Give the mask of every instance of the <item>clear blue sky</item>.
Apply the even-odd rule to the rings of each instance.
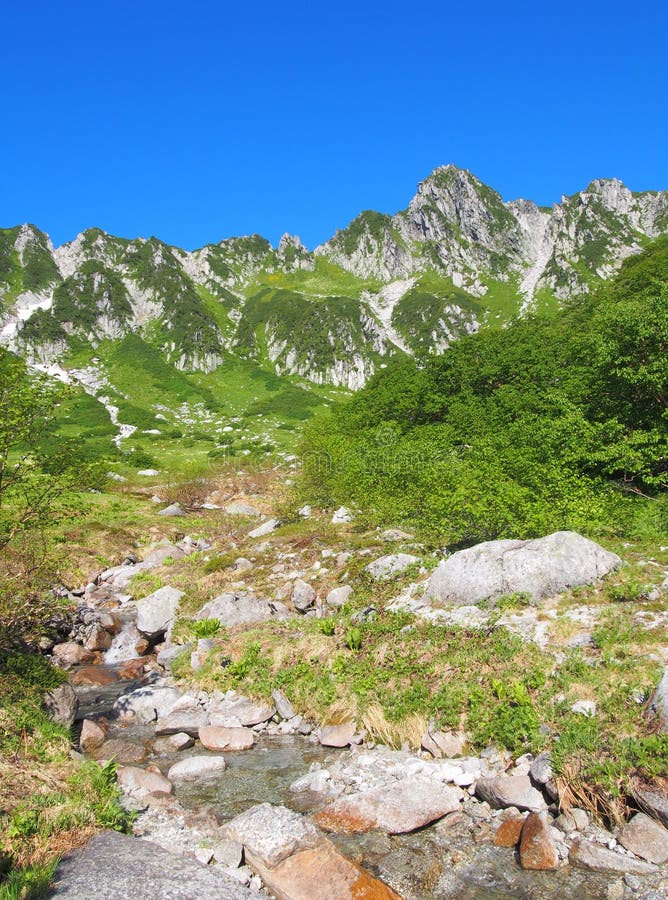
[[[3,4],[0,32],[3,67],[2,139],[0,143],[0,226],[32,221],[61,244],[92,225],[126,237],[154,235],[189,249],[236,234],[261,232],[275,244],[283,231],[297,233],[312,248],[367,207],[391,213],[406,206],[418,184],[435,166],[451,162],[470,170],[508,199],[524,196],[546,206],[582,188],[595,177],[619,177],[635,190],[668,188],[668,12],[665,2],[603,0],[456,3],[415,0],[302,2],[89,0],[17,0]]]

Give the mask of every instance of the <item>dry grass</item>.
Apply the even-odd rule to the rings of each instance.
[[[406,746],[415,749],[420,747],[422,738],[427,730],[428,719],[426,715],[413,714],[396,723],[388,721],[381,706],[377,704],[372,704],[361,714],[361,721],[369,736],[379,742],[395,749],[400,749]]]

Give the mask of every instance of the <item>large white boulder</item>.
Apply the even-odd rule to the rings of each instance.
[[[570,588],[594,583],[621,564],[620,558],[592,541],[573,532],[561,531],[542,538],[528,541],[504,540],[486,542],[456,553],[440,563],[429,580],[426,593],[428,599],[452,605],[468,605],[503,595],[524,592],[536,600],[557,594]]]

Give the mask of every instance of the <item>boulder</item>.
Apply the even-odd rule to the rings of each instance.
[[[619,842],[628,850],[650,863],[662,864],[668,861],[668,830],[658,823],[643,813],[638,813],[625,825],[619,836]]]
[[[546,813],[531,812],[525,820],[520,839],[520,861],[523,868],[530,870],[549,870],[557,868],[559,864],[559,856],[552,837]]]
[[[252,730],[245,727],[233,728],[209,725],[199,728],[199,739],[205,749],[213,751],[240,751],[250,749],[254,743],[254,734]]]
[[[71,685],[67,683],[63,683],[47,692],[43,696],[43,704],[50,718],[58,724],[69,728],[75,720],[78,709],[78,699]]]
[[[410,554],[402,553],[383,556],[365,567],[364,571],[368,573],[374,581],[384,581],[389,580],[415,564],[420,562],[419,558]]]
[[[287,618],[289,614],[287,607],[278,601],[269,601],[258,598],[251,594],[245,593],[224,593],[207,602],[195,615],[194,619],[217,618],[223,626],[232,627],[270,620]]]
[[[83,646],[88,650],[93,652],[106,650],[112,645],[112,635],[99,623],[92,623],[87,630]]]
[[[100,666],[91,665],[82,667],[74,671],[70,678],[71,684],[75,686],[90,686],[101,687],[110,685],[119,681],[120,677],[118,671]]]
[[[351,522],[353,517],[351,512],[345,507],[341,507],[335,511],[331,520],[332,524],[343,524]]]
[[[92,754],[95,759],[100,760],[105,760],[114,759],[117,763],[127,764],[141,762],[147,757],[147,750],[142,745],[119,739],[112,739],[105,742],[94,750]]]
[[[155,547],[146,555],[142,563],[138,564],[135,568],[150,569],[163,565],[168,560],[172,560],[176,561],[184,558],[186,554],[183,549],[172,543],[166,543]]]
[[[192,736],[197,736],[201,727],[207,724],[208,717],[206,711],[202,709],[194,708],[188,709],[176,710],[161,718],[156,722],[155,729],[156,736],[167,736],[183,732]]]
[[[81,731],[79,739],[79,746],[81,751],[89,753],[100,747],[104,743],[106,734],[104,730],[95,722],[85,718],[82,723]]]
[[[299,612],[304,612],[315,604],[316,592],[313,587],[301,579],[297,578],[294,582],[291,597],[293,605]]]
[[[147,724],[167,715],[180,698],[180,694],[177,689],[170,687],[156,687],[146,686],[119,697],[115,702],[112,708],[112,715],[122,719],[136,719],[139,724]]]
[[[53,656],[62,666],[67,668],[75,665],[79,665],[94,662],[95,658],[94,652],[85,648],[80,644],[73,641],[57,644],[53,647],[52,652]]]
[[[168,779],[161,775],[136,766],[119,766],[116,775],[118,783],[124,793],[135,796],[143,796],[149,793],[158,792],[171,794],[173,790],[173,785]]]
[[[318,736],[321,745],[330,747],[341,748],[349,746],[355,734],[356,728],[354,721],[341,724],[321,727]]]
[[[176,615],[181,597],[184,596],[184,592],[171,587],[165,586],[137,602],[137,615],[136,626],[139,631],[151,639],[155,639],[164,634],[170,632]]]
[[[631,788],[633,797],[640,809],[659,821],[668,829],[668,791],[665,782],[646,782],[636,777],[631,780]]]
[[[93,837],[83,850],[76,851],[62,859],[55,874],[55,885],[49,895],[64,900],[82,900],[87,897],[102,900],[155,900],[160,897],[175,900],[192,900],[193,896],[201,900],[250,900],[258,896],[224,872],[202,865],[195,860],[164,849],[156,844],[111,831],[106,831]]]
[[[234,501],[224,506],[224,511],[229,515],[253,517],[257,517],[261,515],[261,511],[250,504],[240,501]]]
[[[666,666],[661,679],[651,699],[648,709],[650,713],[656,717],[658,725],[658,729],[660,733],[664,734],[668,732],[668,666]]]
[[[345,585],[340,587],[332,589],[327,595],[326,600],[326,604],[333,609],[341,608],[348,601],[353,588],[349,585]]]
[[[520,810],[525,810],[538,812],[546,809],[547,805],[541,793],[533,787],[528,776],[521,775],[513,776],[500,775],[477,780],[475,794],[494,808],[515,807]]]
[[[627,873],[637,875],[651,874],[657,871],[656,866],[632,858],[609,849],[597,843],[579,837],[574,840],[569,853],[569,863],[598,872],[622,874]]]
[[[521,814],[517,809],[511,808],[504,811],[500,818],[499,824],[494,834],[493,842],[495,846],[513,848],[518,846],[527,814]]]
[[[177,762],[169,769],[167,777],[171,781],[191,781],[220,775],[226,767],[225,759],[221,756],[194,756]]]
[[[279,689],[274,689],[272,692],[272,698],[276,708],[276,710],[283,720],[287,720],[292,719],[295,715],[295,711],[292,705],[286,696]]]
[[[162,509],[158,511],[157,515],[167,517],[182,517],[188,515],[182,508],[179,503],[173,503]]]
[[[225,836],[243,845],[248,852],[264,865],[272,868],[297,851],[314,847],[322,840],[317,830],[308,819],[282,806],[273,806],[267,802],[254,806],[225,824],[222,829]]]
[[[377,829],[389,834],[395,834],[411,832],[459,809],[464,793],[459,789],[442,785],[429,778],[413,776],[387,786],[382,786],[342,797],[327,806],[314,816],[315,823],[326,831],[349,833],[362,833]]]
[[[557,594],[570,588],[594,583],[621,564],[620,558],[591,541],[573,532],[563,531],[532,541],[501,540],[486,542],[456,553],[440,563],[428,582],[426,598],[446,604],[469,605],[503,595],[521,592],[526,593],[536,600]]]

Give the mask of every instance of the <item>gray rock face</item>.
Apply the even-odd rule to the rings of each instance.
[[[540,812],[546,809],[547,805],[541,793],[533,787],[528,776],[501,776],[482,778],[476,784],[476,795],[490,804],[494,808],[516,807],[516,809]]]
[[[557,594],[572,587],[594,583],[621,564],[620,558],[591,541],[573,532],[557,532],[544,538],[528,541],[515,541],[505,540],[486,542],[456,553],[440,563],[429,580],[426,594],[427,598],[446,604],[459,605],[476,604],[482,600],[523,591],[536,600]]]
[[[70,727],[74,722],[78,708],[78,700],[75,692],[69,683],[63,683],[45,694],[43,698],[44,706],[52,720],[58,724]]]
[[[224,593],[205,604],[195,615],[195,619],[216,618],[226,627],[265,621],[274,618],[278,619],[287,618],[289,614],[287,607],[278,601],[269,601],[258,598],[251,594],[239,593]]]
[[[67,856],[61,862],[55,875],[56,885],[51,896],[73,900],[128,900],[156,900],[161,897],[173,900],[191,900],[196,897],[200,900],[248,900],[256,895],[223,872],[204,866],[192,859],[177,855],[147,841],[140,840],[114,832],[109,831],[93,837],[84,849]]]
[[[316,829],[306,818],[284,807],[264,803],[255,806],[228,822],[223,829],[224,834],[229,838],[241,844],[264,865],[274,868],[282,861],[298,851],[315,847],[321,839]]]
[[[143,634],[150,638],[155,638],[170,631],[177,613],[179,602],[184,592],[171,587],[165,586],[137,602],[137,613],[136,628]]]
[[[404,571],[411,566],[419,562],[419,558],[410,554],[400,553],[398,554],[392,554],[379,558],[365,567],[365,571],[375,580],[380,581],[388,580]]]

